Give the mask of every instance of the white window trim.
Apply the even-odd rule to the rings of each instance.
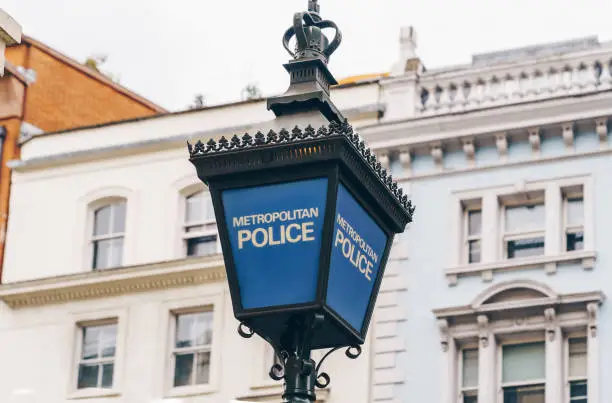
[[[462,222],[463,226],[462,231],[462,237],[463,241],[462,250],[462,262],[466,265],[471,265],[481,263],[483,258],[482,247],[483,230],[482,225],[482,201],[468,203],[462,206],[463,213],[462,214]],[[480,211],[481,217],[481,229],[479,235],[469,235],[469,214],[475,211]],[[470,263],[469,260],[470,253],[469,244],[472,241],[480,241],[481,252],[480,253],[480,262],[476,262]]]
[[[512,241],[537,238],[544,238],[546,244],[546,224],[547,206],[546,199],[544,195],[544,189],[541,189],[542,193],[542,196],[537,196],[533,201],[517,202],[504,202],[499,198],[505,196],[511,196],[506,194],[498,195],[498,212],[499,221],[498,225],[500,237],[498,244],[498,247],[502,254],[497,256],[499,260],[511,260],[513,261],[518,258],[508,258],[507,242]],[[508,232],[506,230],[506,212],[507,208],[528,206],[529,205],[542,205],[544,208],[544,223],[542,228],[533,230]],[[514,192],[510,195],[516,194],[522,192]],[[545,250],[543,254],[538,256],[545,256]]]
[[[564,383],[563,387],[564,401],[566,403],[570,403],[570,383],[577,381],[586,381],[589,385],[588,372],[588,362],[589,358],[588,345],[588,337],[586,332],[580,332],[580,334],[570,333],[564,335],[563,346],[563,356],[567,359],[564,359],[563,366],[564,375],[563,377]],[[569,340],[576,338],[586,338],[587,348],[586,356],[587,362],[587,375],[582,377],[569,377]],[[587,391],[587,397],[588,395],[588,389]]]
[[[72,351],[69,382],[68,388],[67,399],[76,399],[106,397],[120,396],[122,392],[126,345],[127,341],[127,328],[128,314],[127,309],[112,309],[93,312],[83,313],[78,313],[70,315],[65,326],[67,335],[66,340],[71,343],[68,351]],[[82,343],[82,326],[95,325],[102,323],[117,323],[117,333],[115,355],[113,371],[113,384],[112,388],[106,389],[101,388],[77,389],[78,373]]]
[[[456,349],[457,356],[456,360],[457,364],[457,376],[456,385],[458,386],[459,394],[459,399],[461,403],[464,401],[464,397],[469,396],[478,396],[478,384],[474,387],[464,387],[463,384],[463,354],[464,350],[478,349],[478,344],[466,343]]]
[[[219,389],[221,374],[221,353],[223,346],[224,298],[224,292],[220,291],[193,298],[171,300],[162,304],[160,323],[163,329],[160,333],[161,338],[159,345],[163,352],[163,362],[159,365],[164,398],[195,396],[216,393]],[[197,311],[197,307],[213,312],[213,330],[211,348],[209,380],[208,384],[173,387],[174,372],[173,352],[175,321],[175,313],[183,311]]]
[[[90,204],[90,210],[89,214],[91,215],[89,221],[91,225],[89,240],[89,257],[91,270],[105,270],[112,269],[124,266],[123,260],[124,260],[125,247],[126,229],[125,227],[127,223],[127,199],[120,197],[111,197],[98,200],[95,202]],[[118,203],[124,203],[126,207],[126,213],[123,232],[118,232],[99,235],[94,235],[95,219],[95,213],[100,209],[109,206],[109,207]],[[115,239],[122,239],[122,262],[117,266],[113,266],[105,268],[94,268],[93,260],[94,254],[94,242],[106,240],[112,240]],[[112,212],[113,208],[111,207],[111,214],[110,218],[111,224],[114,217]]]
[[[479,393],[493,393],[490,397],[498,399],[502,391],[501,356],[501,346],[514,343],[524,343],[546,340],[548,350],[548,342],[557,343],[560,337],[573,337],[572,331],[587,335],[587,349],[589,393],[589,403],[599,403],[596,391],[598,387],[597,308],[604,298],[602,292],[560,295],[556,294],[546,286],[532,281],[518,281],[497,284],[478,296],[468,305],[434,310],[440,332],[440,340],[445,360],[447,379],[443,379],[443,388],[450,388],[444,403],[456,403],[457,396],[461,396],[460,360],[452,346],[463,346],[479,339]],[[545,295],[541,297],[494,303],[484,303],[492,297],[507,290],[529,288]],[[553,365],[559,368],[559,374],[546,372],[546,382],[533,381],[533,384],[552,382],[550,387],[557,385],[560,394],[567,382],[561,362],[550,363],[547,359],[546,366]],[[536,308],[542,313],[530,315],[528,320],[517,321],[512,319],[489,322],[486,315],[501,311],[513,313],[512,317],[523,318],[526,312],[532,312]],[[577,307],[570,312],[556,313],[554,307],[563,305]],[[481,368],[486,372],[494,367],[494,379],[481,379],[483,372]],[[456,316],[464,318],[461,325],[453,325]],[[491,348],[496,348],[494,355],[484,353]],[[559,344],[559,352],[561,355],[563,345]]]
[[[205,189],[197,189],[190,192],[181,192],[181,202],[180,217],[182,218],[180,231],[181,237],[182,257],[192,257],[187,255],[187,242],[189,239],[206,236],[216,236],[215,254],[221,253],[221,248],[220,239],[216,225],[216,219],[199,221],[200,222],[189,222],[185,221],[186,209],[186,202],[187,198],[200,192],[203,192],[203,198],[212,201],[211,194]],[[198,232],[187,232],[185,229],[193,226],[203,226],[207,228]]]
[[[448,267],[444,270],[449,286],[455,286],[461,277],[480,276],[485,283],[493,280],[494,273],[502,271],[542,268],[547,274],[556,274],[558,264],[573,263],[580,263],[584,270],[590,270],[594,268],[597,255],[595,251],[593,204],[593,191],[594,181],[591,174],[586,174],[533,181],[521,182],[514,185],[505,185],[453,192],[450,198],[451,224],[451,261]],[[493,207],[492,199],[497,201],[501,197],[523,192],[544,191],[546,202],[545,255],[522,258],[505,259],[502,240],[503,226],[499,202]],[[564,228],[560,228],[564,211],[560,204],[562,200],[561,189],[582,186],[584,207],[584,249],[578,251],[564,252]],[[465,264],[464,253],[463,201],[482,199],[482,216],[481,263]],[[556,226],[549,227],[549,217],[557,221]],[[552,194],[559,198],[558,202],[548,199]]]
[[[511,336],[503,341],[496,343],[496,372],[498,389],[503,397],[503,392],[504,388],[543,385],[545,390],[546,388],[547,378],[525,381],[504,383],[502,379],[503,375],[502,371],[503,365],[503,346],[526,344],[531,343],[543,343],[545,346],[545,335],[543,331],[541,336],[537,336],[525,337],[521,335]]]
[[[567,234],[572,233],[584,232],[585,226],[585,218],[586,214],[585,209],[585,205],[584,190],[580,193],[571,192],[562,195],[562,200],[563,204],[562,209],[563,218],[562,216],[563,229],[562,238],[563,236],[562,245],[562,250],[567,252]],[[583,201],[583,220],[582,225],[569,226],[567,222],[568,204],[568,199],[578,198],[581,197]]]
[[[185,201],[187,197],[200,191],[203,191],[209,194],[208,189],[202,182],[195,181],[193,175],[189,175],[178,180],[173,186],[174,191],[169,202],[170,206],[170,211],[175,211],[176,215],[169,214],[168,219],[168,226],[173,229],[167,232],[173,238],[167,240],[170,249],[168,253],[176,258],[181,259],[186,258],[185,225]],[[197,236],[217,234],[217,254],[221,253],[220,237],[216,228],[213,230],[200,232]]]
[[[131,190],[127,188],[118,186],[111,186],[98,189],[88,193],[79,199],[79,211],[81,212],[77,219],[77,228],[80,228],[81,240],[81,254],[75,254],[75,258],[74,267],[81,267],[83,271],[88,272],[92,271],[93,251],[92,240],[94,225],[94,211],[98,208],[103,206],[114,200],[124,200],[126,204],[126,213],[123,242],[122,267],[133,265],[135,261],[134,246],[135,248],[135,233],[137,221],[136,211],[133,207],[137,204],[137,195]]]

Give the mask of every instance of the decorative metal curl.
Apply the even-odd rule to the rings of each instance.
[[[240,336],[247,339],[252,337],[253,336],[255,332],[249,327],[243,323],[241,322],[238,327],[237,331]]]
[[[326,359],[329,356],[336,351],[343,347],[335,347],[327,352],[321,359],[317,365],[315,369],[315,373],[317,374],[315,383],[318,388],[325,388],[329,385],[331,381],[331,377],[325,372],[319,372],[323,363]],[[346,349],[345,354],[348,358],[353,359],[358,358],[361,354],[362,350],[359,345],[353,345],[355,346],[350,346]],[[354,352],[351,350],[355,350]]]
[[[278,352],[275,348],[274,352],[276,357],[278,357],[281,363],[276,363],[271,366],[269,373],[270,378],[277,381],[284,379],[285,375],[285,363],[288,357],[288,353],[284,351]]]

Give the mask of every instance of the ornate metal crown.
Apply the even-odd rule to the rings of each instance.
[[[322,19],[319,14],[319,6],[316,0],[309,0],[308,12],[299,12],[294,14],[293,22],[293,26],[286,31],[283,37],[283,46],[294,59],[313,58],[318,58],[326,62],[339,46],[342,39],[342,35],[336,24],[332,21]],[[327,28],[333,28],[335,31],[335,35],[331,43],[321,30]],[[296,40],[295,52],[289,48],[289,42],[295,34]]]

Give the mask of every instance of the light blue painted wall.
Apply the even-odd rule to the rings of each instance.
[[[608,154],[569,160],[492,169],[484,171],[433,177],[428,179],[414,181],[411,186],[411,198],[416,206],[415,221],[410,226],[406,235],[409,259],[405,268],[408,278],[409,289],[403,301],[408,312],[407,321],[402,324],[401,331],[406,341],[406,352],[402,354],[399,364],[408,377],[405,384],[396,388],[400,401],[429,402],[439,402],[439,393],[434,400],[431,393],[438,393],[443,372],[440,339],[432,309],[468,304],[483,290],[497,283],[510,280],[529,279],[545,283],[559,293],[603,291],[608,297],[612,297],[612,249],[607,245],[612,236],[612,160]],[[576,264],[560,267],[557,273],[551,276],[545,274],[543,268],[495,274],[493,283],[485,283],[478,277],[461,278],[455,287],[449,286],[443,272],[450,262],[450,247],[455,240],[450,232],[453,211],[450,196],[452,191],[502,185],[512,185],[521,180],[542,180],[551,179],[570,174],[577,175],[592,174],[594,179],[595,248],[599,254],[595,269],[589,273]],[[612,382],[605,381],[612,378],[612,310],[608,301],[601,306],[598,335],[600,343],[600,374],[601,402],[612,402]],[[581,133],[576,139],[576,148],[582,151],[595,150],[599,147],[595,133]],[[518,161],[530,158],[531,150],[528,143],[510,145],[509,161]],[[566,153],[563,142],[553,139],[543,144],[542,152],[549,156]],[[477,149],[476,162],[488,163],[492,158],[491,149],[484,149],[482,156]]]

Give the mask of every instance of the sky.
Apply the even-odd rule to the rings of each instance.
[[[101,69],[119,77],[121,84],[172,111],[183,110],[191,104],[196,94],[204,95],[207,106],[239,100],[244,85],[256,83],[266,96],[283,92],[288,87],[288,75],[281,65],[290,59],[281,45],[282,34],[291,25],[293,12],[307,9],[307,0],[3,0],[1,6],[21,24],[25,33],[82,62],[90,55],[107,55],[108,59]],[[337,79],[358,74],[389,71],[398,55],[400,27],[412,25],[416,29],[418,40],[417,54],[428,68],[471,62],[472,54],[595,35],[602,41],[612,40],[612,0],[319,0],[322,18],[334,20],[343,32],[343,42],[330,61],[330,69]]]

